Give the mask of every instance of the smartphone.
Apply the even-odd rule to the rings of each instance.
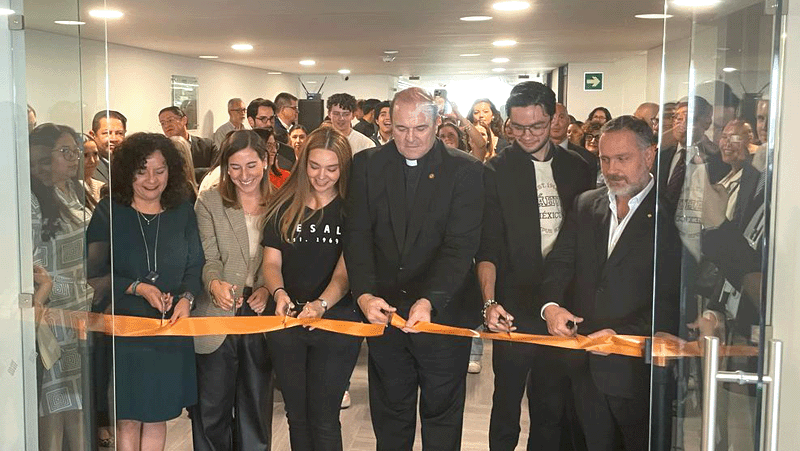
[[[439,115],[446,115],[452,112],[451,106],[447,99],[447,89],[434,89],[434,101],[438,107],[438,111]]]

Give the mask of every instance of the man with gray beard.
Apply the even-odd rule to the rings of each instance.
[[[550,334],[567,338],[580,334],[591,338],[615,335],[651,335],[653,330],[673,333],[677,326],[680,248],[671,218],[662,214],[656,215],[657,200],[653,177],[649,171],[655,157],[652,131],[649,124],[631,116],[621,116],[610,121],[603,127],[599,145],[601,168],[607,186],[583,193],[577,199],[555,244],[546,261],[541,313]],[[650,368],[644,359],[617,355],[603,355],[580,351],[567,356],[578,417],[583,429],[588,451],[610,451],[622,448],[628,451],[647,450],[649,444]],[[658,227],[658,253],[653,251]],[[658,269],[654,284],[654,264]]]

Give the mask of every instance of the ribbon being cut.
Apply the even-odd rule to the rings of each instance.
[[[390,325],[385,325],[315,318],[300,319],[288,317],[266,316],[242,317],[195,317],[182,319],[172,324],[162,324],[159,319],[71,311],[66,313],[72,318],[72,327],[76,328],[80,337],[89,332],[99,332],[115,336],[133,337],[154,336],[196,336],[226,334],[243,334],[266,333],[301,326],[307,326],[335,333],[364,337],[373,337],[382,335],[386,327],[404,328],[406,321],[398,315],[392,315]],[[700,347],[696,341],[688,342],[675,337],[657,334],[653,337],[626,335],[616,335],[594,338],[578,335],[574,337],[563,337],[517,333],[490,333],[432,323],[420,322],[412,328],[425,333],[526,343],[599,353],[652,358],[657,365],[664,365],[665,359],[703,355]],[[720,356],[758,356],[758,348],[750,346],[726,346],[721,348]],[[648,341],[650,341],[650,351],[648,356]]]

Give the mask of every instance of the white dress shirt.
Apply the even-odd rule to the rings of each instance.
[[[644,189],[634,196],[628,201],[628,212],[622,220],[618,219],[617,200],[615,195],[608,193],[609,201],[609,207],[611,211],[611,216],[608,241],[607,256],[610,256],[631,218],[641,203],[653,188],[655,182],[651,174],[650,180]]]

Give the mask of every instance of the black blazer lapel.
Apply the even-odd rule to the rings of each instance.
[[[424,172],[421,174],[415,195],[414,207],[411,212],[411,216],[409,220],[406,240],[402,248],[402,255],[405,255],[408,250],[409,245],[414,242],[421,229],[427,213],[430,201],[438,183],[437,175],[440,164],[442,161],[444,150],[440,140],[436,140],[434,146],[431,150],[431,155]]]
[[[234,233],[235,238],[239,245],[244,260],[242,261],[248,262],[248,267],[250,260],[249,242],[246,238],[248,237],[248,233],[243,209],[239,208],[239,209],[231,207],[224,207],[224,211]],[[244,242],[241,238],[245,238]]]
[[[401,158],[389,158],[385,167],[386,169],[384,173],[389,207],[390,220],[396,241],[398,254],[404,249],[405,239],[406,214],[405,197],[405,184]]]
[[[522,150],[516,144],[506,150],[507,154],[507,169],[508,177],[504,180],[498,180],[498,185],[507,186],[509,190],[503,190],[504,202],[508,202],[511,206],[510,211],[514,216],[514,222],[519,221],[520,225],[516,230],[524,231],[524,236],[512,237],[512,242],[517,241],[517,245],[525,249],[525,254],[534,255],[541,255],[541,229],[536,184],[535,169],[529,155]]]
[[[603,268],[606,262],[608,254],[608,242],[611,213],[607,193],[605,189],[595,202],[594,211],[595,236],[596,256],[599,269]]]

